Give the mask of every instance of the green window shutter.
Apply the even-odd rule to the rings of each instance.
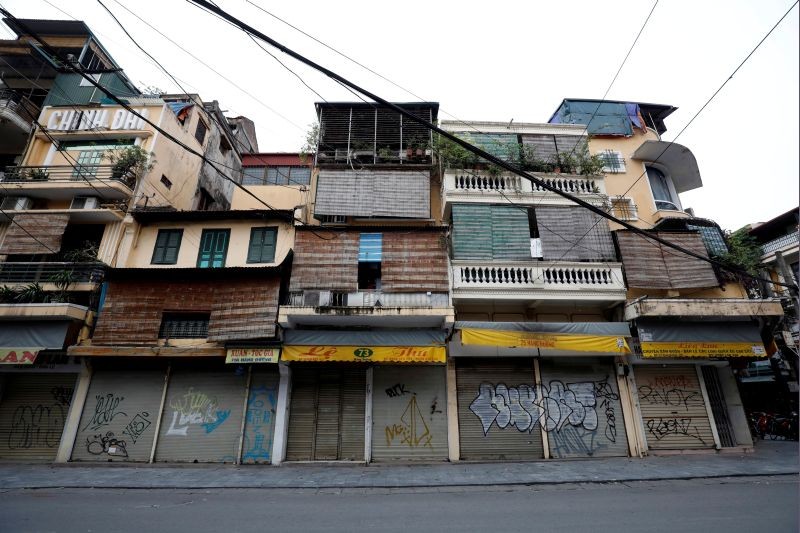
[[[153,264],[173,264],[177,263],[178,254],[182,238],[183,229],[166,229],[164,230],[159,230],[157,237],[151,262]]]
[[[276,244],[277,228],[262,227],[260,228],[252,228],[248,250],[247,263],[270,263],[274,261]]]
[[[531,259],[530,246],[530,230],[527,209],[523,207],[491,205],[492,257],[496,260],[527,260]]]
[[[452,234],[453,258],[459,260],[492,259],[492,210],[490,205],[457,204],[452,206],[452,215],[453,225]]]
[[[197,264],[198,268],[219,268],[225,266],[225,260],[230,232],[227,228],[222,230],[203,230]]]

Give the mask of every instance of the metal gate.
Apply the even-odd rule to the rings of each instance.
[[[734,447],[736,443],[728,414],[727,405],[723,391],[720,384],[719,376],[717,367],[711,366],[702,366],[701,368],[709,401],[713,415],[721,447]]]
[[[636,365],[634,374],[648,448],[653,449],[680,449],[713,448],[715,444],[696,370],[694,365],[669,365],[664,367],[653,365]]]
[[[232,370],[226,371],[205,371],[175,370],[171,374],[160,427],[155,460],[167,462],[235,462],[239,452],[246,387],[246,374]]]
[[[543,413],[543,428],[548,434],[550,456],[554,458],[628,456],[628,445],[614,368],[610,361],[606,362],[595,359],[570,359],[544,360],[539,363],[542,379],[541,398],[536,398]]]
[[[112,460],[138,462],[149,462],[165,380],[165,372],[161,370],[140,371],[128,370],[123,371],[103,370],[93,374],[80,422],[72,455],[72,461],[107,461]]]
[[[456,370],[461,459],[534,459],[543,457],[541,430],[535,415],[537,411],[533,404],[536,388],[535,384],[533,360],[529,358],[485,359],[459,358]]]
[[[448,456],[447,439],[446,382],[445,366],[376,366],[373,371],[372,430],[372,458],[376,461],[398,459],[446,460]]]
[[[248,397],[241,463],[269,463],[271,459],[279,381],[277,369],[259,369],[252,371]]]
[[[0,400],[0,459],[37,460],[53,461],[56,456],[76,383],[77,374],[37,373],[21,374],[6,374]]]
[[[292,365],[292,389],[286,459],[290,461],[309,460],[364,460],[364,441],[366,370],[365,366],[353,367],[328,364],[321,366]]]

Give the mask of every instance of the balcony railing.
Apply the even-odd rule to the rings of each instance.
[[[0,285],[14,285],[34,283],[55,283],[57,279],[61,281],[71,279],[71,284],[78,283],[87,283],[100,278],[105,265],[98,263],[39,262],[8,262],[0,264]]]
[[[770,254],[785,247],[793,245],[798,245],[798,234],[794,233],[792,234],[788,234],[772,240],[762,245],[762,253],[765,255]]]
[[[28,128],[32,122],[40,114],[40,108],[23,95],[16,91],[9,89],[0,90],[0,115],[4,114],[7,112],[13,112]]]
[[[112,165],[52,165],[50,166],[18,166],[6,167],[4,174],[0,173],[3,182],[20,183],[44,183],[51,182],[58,183],[91,181],[100,183],[108,181],[124,185],[131,190],[135,184],[135,177],[131,171],[121,172]]]
[[[291,291],[283,305],[298,307],[389,307],[428,308],[441,308],[448,307],[449,303],[448,293],[389,293],[377,290],[365,290],[354,292],[319,290],[307,290],[303,291]]]
[[[598,290],[625,291],[620,265],[568,262],[549,263],[545,260],[536,264],[509,263],[501,264],[463,264],[453,266],[453,289],[503,289],[508,290],[521,289],[545,290],[550,289],[565,290],[579,290],[583,289]]]
[[[448,171],[445,175],[445,192],[450,193],[483,193],[514,194],[551,193],[547,189],[519,176],[504,174],[493,176],[480,171]],[[605,194],[604,178],[597,176],[587,176],[568,174],[537,174],[538,177],[548,185],[561,191],[573,194]]]

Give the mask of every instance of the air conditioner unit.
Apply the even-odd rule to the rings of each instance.
[[[97,197],[89,196],[77,196],[73,198],[69,209],[97,209],[99,206],[99,201]]]
[[[349,293],[347,296],[347,307],[365,307],[365,293],[361,292],[356,293]]]
[[[31,208],[33,203],[32,199],[28,197],[17,197],[11,196],[3,199],[2,203],[0,203],[0,209],[4,210],[19,210],[17,211],[27,210]]]
[[[331,295],[330,291],[304,291],[303,296],[303,305],[307,307],[322,307],[330,305]]]

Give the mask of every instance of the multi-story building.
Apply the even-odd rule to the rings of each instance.
[[[750,300],[740,280],[701,261],[629,230],[613,228],[624,269],[627,292],[623,318],[631,322],[635,348],[620,371],[625,374],[639,418],[634,428],[639,453],[696,449],[715,449],[753,444],[729,361],[765,357],[773,323],[784,314],[776,299]],[[660,139],[665,130],[664,121],[675,107],[641,103],[581,100],[564,100],[552,117],[550,123],[585,125],[590,137],[589,149],[606,160],[606,188],[615,214],[652,234],[703,256],[719,256],[727,252],[727,245],[716,223],[695,217],[691,210],[683,208],[678,194],[702,186],[698,163],[689,148]]]
[[[445,226],[441,224],[437,178],[433,172],[430,131],[395,112],[360,103],[317,104],[320,131],[316,155],[312,214],[317,223],[296,228],[290,290],[279,311],[279,323],[284,331],[281,373],[291,375],[287,427],[276,429],[276,449],[274,460],[341,460],[444,459],[448,458],[445,341],[454,320],[449,298]],[[400,106],[430,122],[437,118],[437,103],[408,103]]]

